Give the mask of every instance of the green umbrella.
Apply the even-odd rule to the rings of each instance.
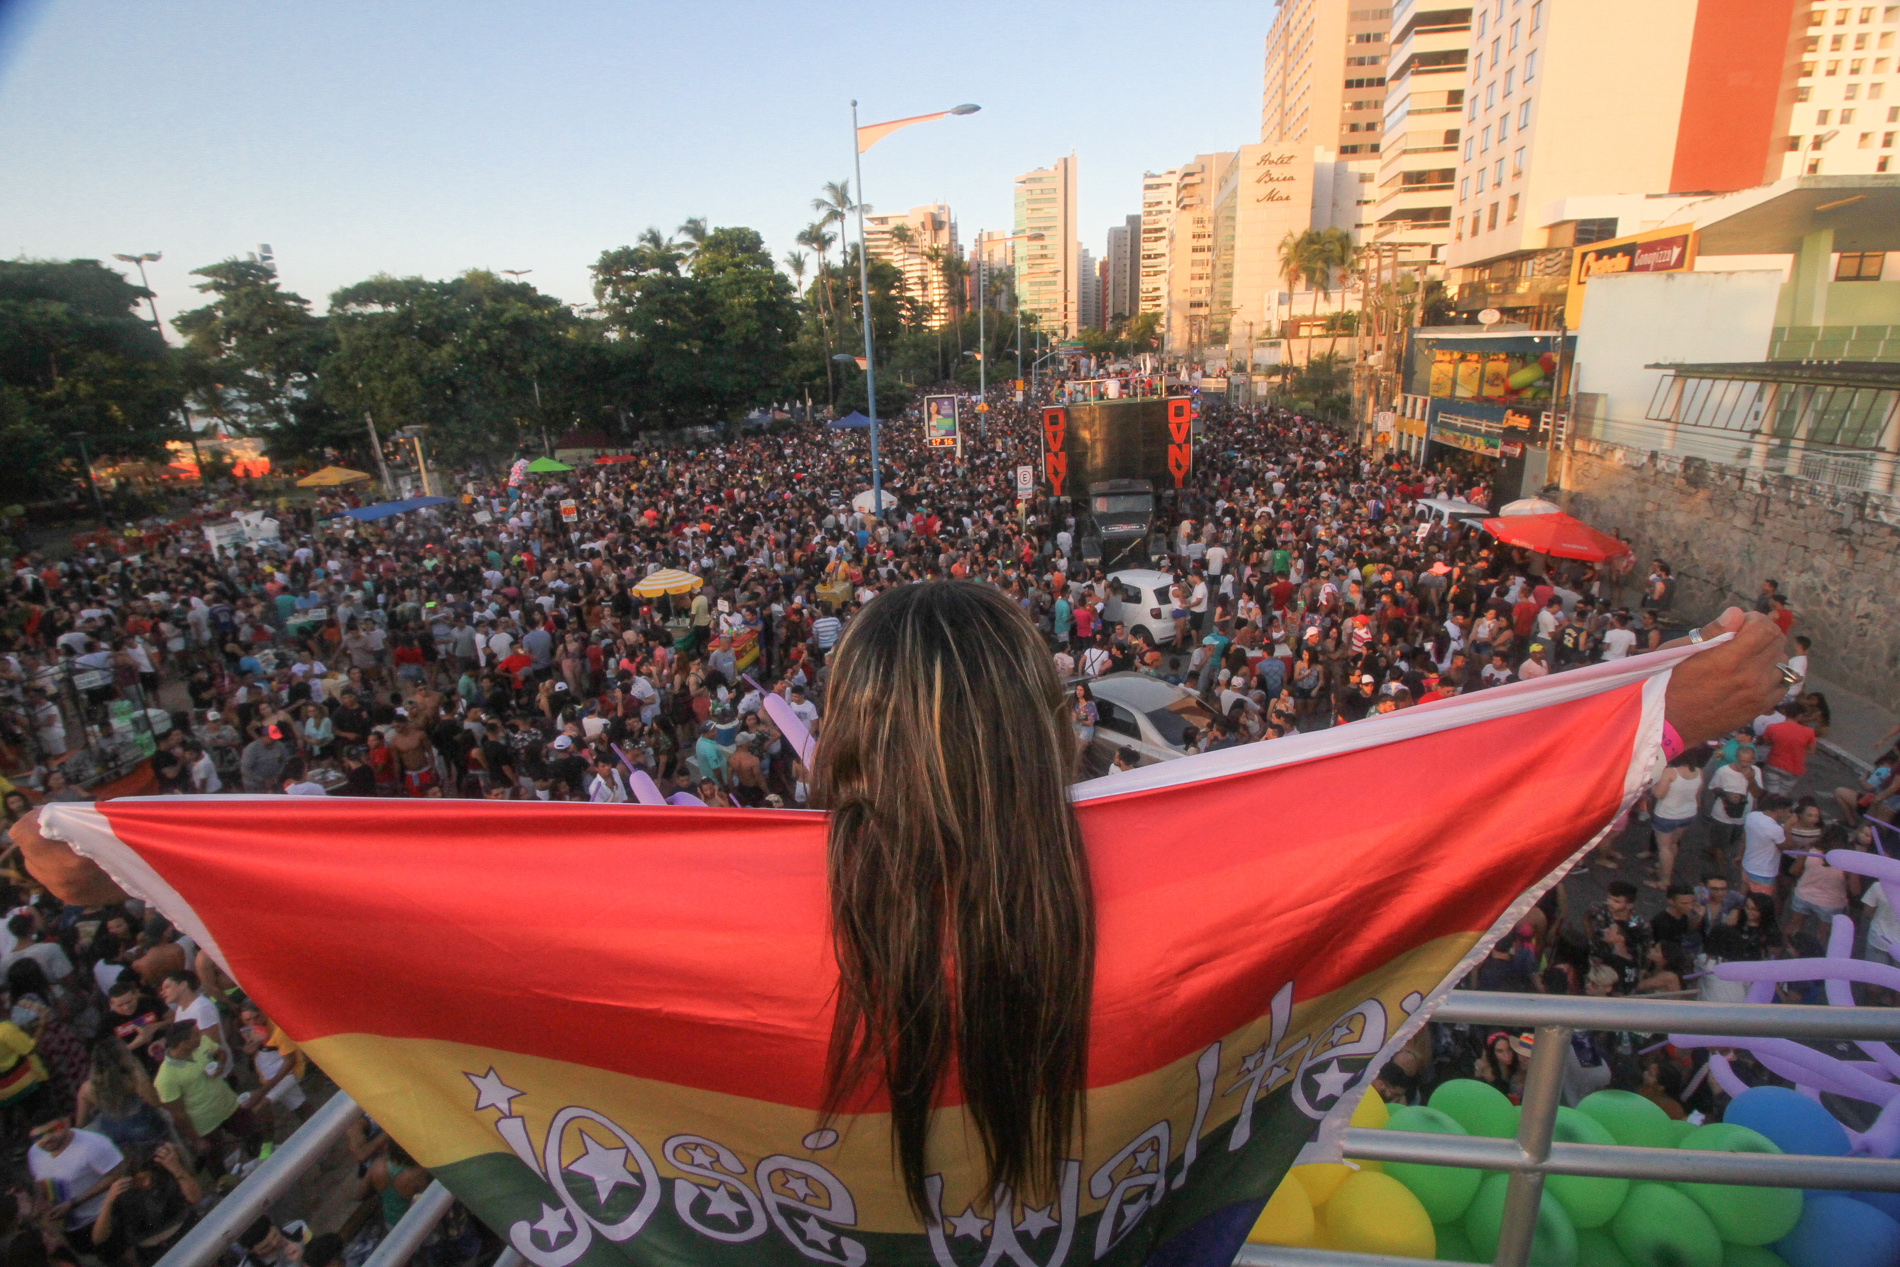
[[[551,473],[570,472],[575,468],[546,456],[532,460],[527,468],[530,473]]]

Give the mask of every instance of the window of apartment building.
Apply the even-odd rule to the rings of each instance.
[[[1507,207],[1506,223],[1514,222],[1518,215],[1519,197],[1518,193],[1509,196]]]
[[[1539,53],[1538,50],[1533,50],[1526,54],[1522,79],[1527,83],[1535,77]]]
[[[1860,281],[1879,281],[1884,265],[1884,252],[1864,252],[1860,253],[1844,252],[1839,255],[1835,280],[1843,282]]]
[[[1850,13],[1850,9],[1840,9],[1836,11],[1836,25],[1844,25],[1848,24]]]
[[[1533,33],[1540,29],[1542,4],[1541,0],[1531,6],[1529,22],[1529,31]]]
[[[1502,36],[1492,38],[1490,49],[1490,60],[1494,66],[1501,61]]]
[[[1509,36],[1508,49],[1513,52],[1519,47],[1521,22],[1513,21],[1509,28]]]
[[[1486,185],[1487,168],[1481,166],[1476,173],[1475,193],[1480,195],[1485,191]]]
[[[1468,114],[1468,122],[1475,122],[1478,116],[1479,108],[1478,97],[1474,94],[1470,100]]]
[[[1493,81],[1486,86],[1485,107],[1487,111],[1495,107],[1497,96],[1497,81]]]
[[[1475,156],[1475,149],[1477,138],[1473,137],[1466,137],[1464,144],[1464,161],[1471,162]]]
[[[1493,201],[1488,208],[1488,217],[1487,230],[1495,229],[1498,223],[1499,209],[1499,204]]]
[[[1874,133],[1870,132],[1862,132],[1859,135],[1857,148],[1865,149],[1869,148],[1873,148],[1873,143]]]
[[[1798,135],[1791,135],[1787,140],[1786,149],[1790,151],[1797,151],[1801,149],[1803,137]]]
[[[1830,77],[1839,75],[1840,61],[1836,59],[1827,61],[1824,71],[1824,76]]]
[[[1900,122],[1900,105],[1893,107],[1889,107],[1886,119],[1887,122]]]
[[[1525,170],[1525,157],[1526,151],[1524,147],[1520,147],[1515,150],[1513,155],[1512,170],[1514,176],[1522,176]]]
[[[1804,103],[1810,100],[1811,90],[1809,86],[1803,85],[1797,87],[1795,100],[1800,103]]]
[[[1844,51],[1845,34],[1836,34],[1831,37],[1829,47],[1829,51]]]
[[[1815,159],[1810,161],[1807,165],[1805,174],[1812,175],[1821,174],[1822,166],[1821,160]]]
[[[1514,92],[1515,68],[1507,68],[1504,75],[1503,88],[1503,96],[1509,98]]]
[[[1861,24],[1869,23],[1873,21],[1873,8],[1870,6],[1861,8],[1858,20]]]
[[[1476,33],[1476,38],[1481,40],[1486,36],[1488,28],[1489,16],[1488,11],[1480,9],[1478,17],[1478,25]]]
[[[1472,215],[1471,234],[1474,238],[1482,231],[1482,224],[1483,214],[1481,210]]]
[[[1883,133],[1881,148],[1893,148],[1895,144],[1896,134],[1892,132]]]
[[[1478,79],[1482,77],[1484,56],[1482,52],[1478,52],[1474,56],[1472,61],[1471,76],[1474,82]]]
[[[1855,114],[1855,110],[1851,108],[1841,110],[1840,119],[1841,124],[1848,124],[1853,122]]]
[[[1868,47],[1869,35],[1865,32],[1858,32],[1854,38],[1855,41],[1853,46],[1855,51],[1865,51]]]
[[[1817,126],[1825,126],[1830,122],[1831,116],[1831,110],[1824,108],[1816,111],[1815,119]]]
[[[1854,100],[1858,99],[1860,85],[1856,83],[1850,83],[1845,86],[1843,97],[1847,100]]]
[[[1504,179],[1505,159],[1501,157],[1496,160],[1493,172],[1493,177],[1492,182],[1494,187],[1503,185]]]
[[[1517,126],[1520,132],[1529,126],[1531,106],[1530,101],[1526,100],[1519,106]]]
[[[1819,51],[1819,37],[1807,37],[1803,43],[1803,51],[1809,53],[1814,53]]]
[[[1884,94],[1884,83],[1873,83],[1869,88],[1868,97],[1871,100],[1877,100],[1883,98]]]
[[[1497,139],[1500,145],[1509,137],[1510,114],[1507,110],[1500,118],[1498,125]]]
[[[1459,200],[1461,203],[1468,200],[1470,189],[1471,179],[1467,177],[1460,180],[1460,187]]]
[[[1882,156],[1877,161],[1875,169],[1877,173],[1885,173],[1890,170],[1891,160],[1890,156]]]
[[[1864,59],[1851,59],[1849,63],[1849,75],[1859,75],[1864,73]]]
[[[1811,9],[1808,18],[1808,26],[1820,26],[1825,24],[1825,10],[1819,9]]]
[[[1616,237],[1619,222],[1617,217],[1598,217],[1578,220],[1575,224],[1572,243],[1577,246],[1587,245]]]
[[[1825,138],[1825,134],[1817,134],[1811,138],[1810,145],[1810,149],[1818,151],[1824,148]]]
[[[1491,146],[1493,128],[1488,125],[1482,130],[1480,142],[1480,152],[1488,152]]]
[[[1809,78],[1813,77],[1815,69],[1815,62],[1803,62],[1801,68],[1800,77],[1805,78]]]

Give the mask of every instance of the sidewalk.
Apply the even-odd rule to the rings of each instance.
[[[1864,774],[1871,769],[1872,759],[1878,755],[1877,742],[1900,722],[1899,716],[1862,697],[1832,683],[1820,676],[1810,674],[1806,689],[1826,695],[1832,719],[1828,736],[1818,742],[1820,746]]]

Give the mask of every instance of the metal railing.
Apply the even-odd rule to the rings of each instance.
[[[1343,1155],[1360,1160],[1409,1162],[1506,1171],[1509,1177],[1494,1266],[1526,1267],[1546,1175],[1572,1175],[1761,1186],[1886,1191],[1900,1190],[1900,1160],[1763,1154],[1552,1142],[1567,1053],[1573,1029],[1871,1041],[1900,1041],[1900,1009],[1726,1003],[1454,991],[1432,1015],[1433,1022],[1535,1028],[1535,1041],[1522,1099],[1519,1129],[1515,1139],[1348,1128],[1343,1133]],[[1396,1267],[1418,1259],[1250,1244],[1235,1259],[1237,1267]]]

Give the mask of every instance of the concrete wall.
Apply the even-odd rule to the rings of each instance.
[[[1578,337],[1576,389],[1602,398],[1593,438],[1648,448],[1677,448],[1714,461],[1732,461],[1747,449],[1744,440],[1684,430],[1672,436],[1666,424],[1648,421],[1646,415],[1664,371],[1644,368],[1651,363],[1759,362],[1767,359],[1782,281],[1777,269],[1733,272],[1688,272],[1611,275],[1595,279],[1586,286]]]
[[[1620,528],[1633,542],[1639,565],[1621,599],[1633,605],[1650,560],[1659,556],[1671,565],[1678,580],[1676,611],[1686,619],[1706,619],[1731,603],[1751,606],[1763,579],[1776,578],[1800,617],[1793,630],[1813,638],[1813,672],[1891,710],[1900,708],[1900,504],[1885,495],[1854,492],[1677,455],[1581,440],[1569,456],[1561,501],[1568,512],[1601,529]]]

